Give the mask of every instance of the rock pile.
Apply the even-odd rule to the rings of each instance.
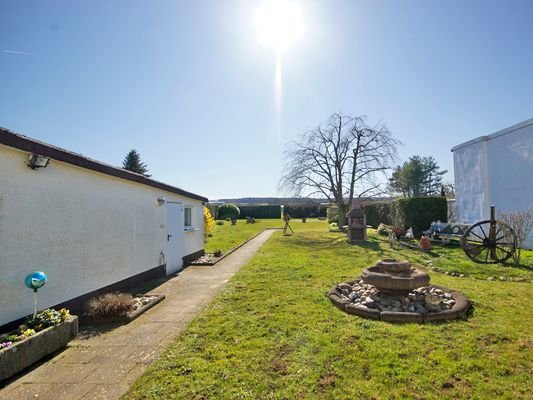
[[[221,258],[222,254],[217,255],[212,253],[207,253],[196,259],[190,262],[191,265],[212,265],[214,264]]]
[[[460,293],[454,290],[429,284],[430,278],[428,274],[412,265],[407,260],[386,259],[377,261],[376,265],[363,269],[361,276],[355,280],[338,284],[328,292],[328,296],[335,306],[348,313],[368,318],[391,322],[417,322],[447,320],[464,317],[470,307],[470,302]]]
[[[451,293],[443,291],[442,289],[427,286],[414,289],[404,296],[392,296],[382,293],[374,286],[366,283],[362,280],[352,282],[346,282],[342,283],[337,286],[337,291],[342,299],[355,305],[361,306],[381,311],[402,312],[415,312],[421,314],[425,314],[444,311],[452,309],[456,302]]]

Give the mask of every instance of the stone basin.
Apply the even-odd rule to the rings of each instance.
[[[387,259],[380,260],[375,264],[379,269],[385,272],[395,273],[404,272],[409,272],[411,267],[411,263],[405,260]]]
[[[361,279],[366,283],[374,286],[380,290],[381,292],[400,295],[405,294],[414,289],[428,285],[430,281],[429,275],[421,270],[411,267],[409,263],[405,262],[400,262],[395,266],[387,265],[386,268],[393,269],[399,272],[383,271],[383,265],[378,262],[376,266],[367,268],[362,271]]]

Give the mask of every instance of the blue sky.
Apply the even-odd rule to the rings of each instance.
[[[155,179],[213,198],[280,195],[276,188],[282,172],[284,148],[289,141],[327,119],[334,112],[368,116],[369,123],[384,121],[394,136],[405,144],[398,149],[401,162],[413,155],[434,156],[442,168],[451,170],[446,179],[453,182],[452,146],[533,117],[533,1],[450,1],[416,0],[402,1],[311,0],[299,2],[305,28],[302,37],[282,55],[283,98],[279,125],[274,101],[275,51],[257,41],[254,15],[262,1],[227,0],[223,1],[0,1],[0,126],[117,166],[131,148],[137,148]]]

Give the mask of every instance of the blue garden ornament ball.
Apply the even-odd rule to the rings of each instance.
[[[47,277],[45,273],[39,271],[35,271],[26,276],[24,283],[25,283],[26,287],[27,287],[34,290],[35,292],[47,283]]]

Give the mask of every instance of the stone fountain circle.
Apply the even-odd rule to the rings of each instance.
[[[429,285],[430,278],[427,273],[415,267],[409,261],[392,259],[385,259],[379,261],[373,266],[364,269],[360,278],[351,281],[338,284],[329,291],[328,296],[335,306],[348,313],[363,317],[391,322],[412,322],[435,321],[463,318],[471,305],[470,301],[459,292],[441,286]]]

